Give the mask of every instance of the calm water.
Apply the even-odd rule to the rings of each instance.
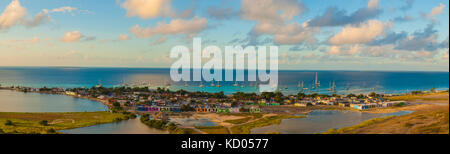
[[[293,119],[285,119],[278,125],[274,125],[252,129],[252,134],[262,134],[275,132],[279,132],[283,134],[310,134],[319,133],[327,131],[331,128],[342,128],[360,124],[361,122],[375,118],[390,116],[399,116],[412,113],[411,111],[402,111],[393,113],[379,114],[363,113],[359,112],[347,111],[325,111],[321,110],[319,111],[314,111],[307,115],[307,118]]]
[[[141,123],[139,118],[135,118],[137,119],[132,119],[115,123],[110,123],[106,124],[96,125],[88,127],[65,130],[61,131],[61,132],[69,134],[169,134],[167,133],[169,132],[152,128],[151,128]]]
[[[169,69],[124,68],[81,68],[35,67],[0,67],[0,84],[3,86],[10,86],[15,85],[40,88],[44,86],[69,88],[80,87],[90,87],[98,84],[102,84],[107,87],[119,86],[123,83],[130,85],[144,85],[155,88],[172,84],[171,89],[176,90],[183,89],[191,91],[197,91],[218,92],[223,91],[227,94],[238,92],[259,92],[255,82],[238,82],[238,87],[233,86],[234,82],[220,82],[221,87],[210,86],[212,83],[202,82],[207,87],[199,88],[200,82],[187,82],[187,87],[185,82],[173,83],[170,78]],[[372,91],[376,91],[380,93],[403,93],[414,90],[427,90],[434,88],[445,90],[449,89],[449,76],[448,72],[371,72],[349,71],[279,71],[279,86],[284,93],[290,94],[299,92],[298,84],[303,81],[304,87],[311,89],[315,78],[315,72],[318,72],[318,79],[321,83],[321,87],[316,90],[304,90],[305,93],[329,93],[330,83],[335,82],[338,93],[367,93]],[[284,89],[286,85],[288,89]]]
[[[76,98],[62,95],[55,95],[35,93],[25,93],[7,90],[0,90],[0,112],[83,112],[104,111],[108,108],[101,103],[85,99]]]
[[[170,118],[170,121],[175,123],[180,124],[184,126],[192,126],[190,127],[199,126],[204,126],[209,127],[214,126],[218,126],[218,124],[214,122],[210,121],[210,119],[206,118],[202,118],[196,119],[191,117],[187,117],[185,118]]]

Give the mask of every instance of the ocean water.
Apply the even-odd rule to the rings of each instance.
[[[170,78],[169,69],[133,68],[86,68],[64,67],[0,67],[0,85],[5,86],[23,86],[39,88],[44,86],[49,87],[60,87],[64,88],[85,87],[91,87],[100,84],[106,87],[112,87],[126,84],[129,86],[147,86],[153,88],[170,86],[170,90],[177,90],[182,89],[190,91],[195,91],[218,92],[222,91],[226,94],[231,94],[237,92],[259,92],[259,88],[255,85],[260,84],[256,82],[214,82],[215,86],[219,83],[220,87],[212,86],[210,82],[173,82]],[[279,90],[286,94],[295,94],[301,91],[305,93],[313,93],[328,94],[333,93],[328,90],[334,81],[336,88],[336,93],[340,94],[355,93],[368,93],[374,91],[380,93],[403,93],[416,90],[430,90],[432,87],[440,90],[448,90],[449,86],[449,72],[391,72],[371,71],[367,72],[363,71],[279,71]],[[312,90],[316,72],[322,86]],[[297,86],[303,81],[303,89]],[[240,86],[233,86],[237,83]],[[201,83],[205,87],[200,87]]]

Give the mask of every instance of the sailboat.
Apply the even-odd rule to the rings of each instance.
[[[221,85],[219,83],[218,81],[216,87],[221,87]]]
[[[190,86],[189,85],[186,81],[184,86],[186,87]]]

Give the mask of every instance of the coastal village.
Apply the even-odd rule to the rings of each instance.
[[[93,114],[87,118],[96,119],[89,123],[83,123],[76,125],[72,123],[70,127],[54,127],[55,130],[63,130],[72,127],[83,127],[96,124],[101,116],[105,123],[135,118],[139,115],[141,123],[153,128],[175,134],[250,134],[252,129],[280,123],[282,119],[305,118],[310,112],[318,110],[332,110],[374,112],[398,111],[403,109],[416,111],[420,111],[424,108],[437,106],[416,104],[413,98],[441,95],[448,98],[448,91],[436,91],[432,89],[428,91],[413,91],[405,95],[386,95],[374,93],[354,95],[356,94],[339,95],[335,94],[330,95],[324,94],[305,94],[301,92],[295,95],[285,95],[281,92],[246,93],[238,92],[227,96],[222,92],[215,93],[201,92],[190,92],[182,90],[172,91],[163,88],[151,89],[147,87],[104,87],[99,85],[89,88],[56,88],[0,87],[0,90],[11,90],[26,93],[36,93],[56,95],[63,95],[78,98],[87,99],[99,102],[107,106],[107,112],[78,113],[80,117],[85,114]],[[206,119],[215,125],[193,125],[183,122],[186,119]],[[34,134],[43,129],[50,133],[58,133],[54,130],[50,132],[46,125],[29,131]],[[40,122],[48,120],[52,123],[61,121],[61,119],[45,119]],[[14,133],[14,127],[5,127],[9,133]],[[337,132],[330,129],[332,134]],[[270,133],[280,133],[278,132],[266,132]]]
[[[343,95],[339,95],[313,94],[307,95],[301,92],[296,95],[284,95],[280,92],[264,92],[259,95],[255,93],[250,94],[238,92],[231,95],[224,95],[223,92],[216,93],[198,92],[189,92],[182,90],[173,92],[163,88],[152,90],[146,87],[140,88],[123,87],[107,88],[100,86],[89,88],[75,88],[71,89],[55,88],[46,88],[10,87],[9,89],[25,92],[36,92],[67,95],[99,101],[108,106],[113,111],[119,107],[127,111],[140,114],[153,113],[189,112],[212,113],[238,113],[242,112],[253,113],[264,113],[277,112],[274,109],[282,107],[305,108],[316,106],[336,106],[359,110],[368,110],[376,108],[383,108],[406,105],[405,101],[391,101],[383,99],[384,95],[374,93],[374,92],[365,95],[361,94],[357,95],[353,94]],[[289,112],[289,110],[285,110],[280,112]]]

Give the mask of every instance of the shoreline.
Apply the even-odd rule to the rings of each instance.
[[[36,113],[14,112],[0,112],[0,128],[4,133],[9,134],[62,134],[59,130],[64,130],[87,127],[102,124],[112,123],[130,119],[128,115],[118,113],[100,112],[71,112],[49,113]],[[11,124],[7,124],[9,120]]]
[[[238,124],[232,124],[226,121],[238,120],[244,118],[248,118],[249,115],[254,115],[251,113],[237,113],[231,114],[209,113],[187,112],[176,113],[180,117],[192,116],[195,118],[205,118],[205,117],[218,124],[217,129],[222,129],[221,131],[216,132],[224,132],[223,129],[228,133],[233,133],[233,127],[237,127],[242,125],[249,124],[256,121],[274,117],[293,116],[299,114],[306,115],[313,111],[318,110],[328,110],[345,111],[362,112],[378,114],[385,113],[389,113],[401,111],[416,111],[424,106],[431,105],[435,105],[435,104],[411,102],[407,106],[399,107],[380,108],[367,110],[358,110],[351,108],[338,106],[320,105],[308,107],[296,107],[292,105],[284,105],[278,106],[262,107],[262,109],[268,109],[274,112],[267,112],[259,113],[263,116],[259,118],[252,118],[248,120],[244,123]],[[91,97],[74,95],[69,95],[65,93],[45,92],[33,92],[38,93],[54,95],[61,95],[70,96],[75,98],[86,99],[98,102],[108,107],[109,111],[112,106],[105,100],[100,99]],[[215,132],[217,130],[208,130],[212,128],[204,127],[200,128],[189,126],[185,126],[181,125],[180,128],[183,129],[190,129],[198,132],[199,133],[206,133],[201,130],[206,130],[211,132]],[[11,88],[0,88],[0,90],[10,90],[20,92],[24,92]],[[280,123],[283,118],[274,118],[275,122],[271,124]],[[251,131],[252,128],[258,128],[256,127],[252,127],[248,130],[244,130],[243,132]],[[265,124],[264,124],[260,127],[267,126],[269,125]],[[176,116],[170,115],[170,117],[178,117]],[[436,94],[442,94],[441,92]],[[269,121],[268,124],[271,125]]]

